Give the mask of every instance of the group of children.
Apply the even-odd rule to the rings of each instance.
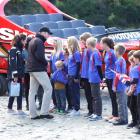
[[[128,59],[131,65],[128,72],[126,62],[123,56],[125,52],[125,48],[122,44],[114,45],[113,40],[107,37],[102,38],[100,44],[104,52],[102,56],[100,52],[96,47],[97,45],[97,39],[93,37],[90,33],[85,33],[80,36],[80,43],[84,47],[83,51],[79,48],[79,43],[76,37],[69,37],[67,41],[67,46],[63,46],[61,41],[56,39],[54,44],[55,48],[50,60],[51,68],[51,76],[53,88],[53,98],[57,112],[62,113],[66,113],[68,112],[70,116],[80,116],[80,85],[85,90],[85,94],[88,105],[88,112],[85,117],[89,118],[90,121],[96,121],[102,119],[102,101],[100,91],[100,85],[105,82],[108,88],[112,105],[112,115],[104,119],[116,125],[124,125],[128,124],[128,118],[127,103],[132,115],[132,122],[127,126],[130,128],[140,124],[140,51],[131,51],[128,55]],[[102,71],[102,65],[104,61],[105,66],[104,77]],[[66,112],[66,98],[68,103],[68,107]],[[129,78],[127,75],[129,72]]]
[[[123,57],[125,52],[125,48],[122,44],[115,45],[112,39],[106,37],[102,38],[100,42],[100,46],[103,50],[103,53],[101,54],[97,47],[97,39],[92,36],[91,34],[86,32],[80,36],[80,43],[77,38],[72,36],[67,39],[67,46],[62,44],[62,42],[59,38],[54,39],[54,50],[50,58],[51,78],[52,85],[53,89],[52,99],[57,113],[65,114],[67,113],[71,116],[80,116],[80,86],[84,89],[87,102],[88,113],[84,116],[91,121],[97,121],[102,119],[102,100],[100,92],[100,88],[102,83],[106,83],[109,93],[111,101],[112,107],[112,112],[111,116],[105,118],[105,120],[116,125],[128,125],[128,128],[133,128],[134,126],[138,126],[138,133],[140,133],[140,50],[136,51],[130,51],[128,54],[128,61],[130,62],[130,66],[128,70],[127,69],[126,61]],[[13,47],[10,52],[11,61],[9,63],[10,67],[10,71],[15,71],[16,68],[13,62],[13,56],[21,56],[21,52],[19,46],[24,46],[26,41],[25,36],[21,35],[16,37],[14,42]],[[17,109],[19,114],[23,114],[22,109],[22,85],[20,89],[20,94],[17,98]],[[18,80],[21,84],[23,82],[24,68],[19,67],[20,74]],[[9,97],[8,110],[13,112],[12,107],[14,101],[14,97]],[[127,105],[130,110],[132,117],[132,123],[128,124],[128,114]],[[23,60],[19,59],[18,62],[19,66],[23,66]],[[103,61],[105,65],[104,72],[102,72],[103,68]],[[68,104],[67,110],[66,108],[66,99]],[[79,47],[79,43],[81,46],[83,47]],[[27,104],[28,107],[28,101]]]

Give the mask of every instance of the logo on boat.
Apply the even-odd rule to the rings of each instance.
[[[0,28],[0,40],[9,41],[13,40],[14,36],[20,33],[22,33],[26,35],[29,33],[25,32],[21,32],[17,30],[13,30],[8,28]],[[33,34],[29,34],[31,35],[27,35],[30,36],[35,36]]]

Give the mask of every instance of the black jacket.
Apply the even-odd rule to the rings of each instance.
[[[9,66],[8,67],[8,78],[11,79],[12,77],[12,73],[15,71],[17,71],[18,75],[19,79],[20,78],[24,77],[24,61],[22,53],[23,52],[19,50],[18,47],[15,47],[13,46],[10,51],[9,53],[8,62]]]
[[[47,65],[48,63],[46,59],[45,58],[45,48],[44,44],[46,40],[42,35],[38,34],[37,33],[36,37],[31,40],[29,44],[28,51],[27,69],[27,72],[37,72],[46,71]]]

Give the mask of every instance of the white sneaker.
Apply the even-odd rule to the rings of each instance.
[[[10,114],[14,114],[12,115],[16,114],[16,111],[11,109],[8,109],[7,113]]]
[[[17,115],[28,115],[26,113],[21,110],[18,110],[17,113]]]
[[[91,119],[90,117],[90,121],[95,121],[102,120],[102,116],[94,115]]]
[[[69,115],[72,117],[76,116],[80,116],[80,111],[73,110]]]
[[[93,114],[87,117],[89,119],[94,117],[95,116],[97,115]]]
[[[72,114],[76,111],[74,109],[72,110],[68,113],[68,116],[72,116],[70,115]]]

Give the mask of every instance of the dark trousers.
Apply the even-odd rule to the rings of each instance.
[[[92,82],[91,87],[92,98],[93,96],[92,100],[93,108],[93,113],[99,116],[103,115],[102,114],[102,101],[100,91],[100,83],[96,84],[93,84]]]
[[[137,106],[137,96],[131,95],[133,96],[128,96],[127,105],[130,110],[132,117],[132,119],[133,123],[137,123],[138,119],[138,115]]]
[[[56,89],[54,90],[55,92],[56,99],[57,105],[57,109],[65,111],[66,107],[66,98],[65,89],[59,89],[61,90]]]
[[[90,84],[88,80],[89,79],[83,78],[81,80],[82,87],[84,88],[85,94],[86,99],[88,104],[87,109],[88,107],[89,113],[91,113],[92,115],[93,111],[92,99],[91,88]]]
[[[79,82],[75,82],[74,79],[75,78],[70,76],[68,80],[69,93],[71,97],[71,102],[74,110],[75,109],[77,112],[80,108],[80,86]]]
[[[52,97],[53,103],[56,108],[57,105],[56,98],[54,90],[54,84],[51,80],[52,87],[53,89],[52,93]]]
[[[106,79],[106,82],[110,96],[112,107],[112,114],[114,117],[118,117],[118,106],[117,102],[116,93],[114,93],[113,89],[112,91],[113,79]]]
[[[66,88],[66,97],[68,105],[68,110],[71,109],[72,109],[71,96],[69,93],[69,90],[68,83],[65,88]]]
[[[28,100],[29,96],[29,92],[30,82],[30,75],[27,73],[25,73],[24,80],[24,89],[26,102],[26,106],[29,107],[29,98]]]
[[[137,96],[137,106],[138,116],[138,120],[139,130],[140,128],[140,92]]]
[[[23,86],[20,78],[18,81],[20,84],[21,82],[20,87],[20,96],[16,97],[9,97],[8,105],[8,109],[12,109],[15,98],[17,98],[17,110],[22,110],[22,100]]]

